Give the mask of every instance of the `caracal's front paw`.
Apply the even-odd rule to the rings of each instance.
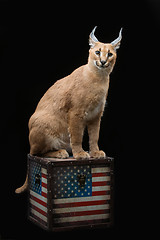
[[[90,156],[94,158],[101,159],[107,158],[106,157],[106,155],[104,151],[100,150],[101,151],[96,151],[90,152]]]
[[[83,151],[76,153],[73,154],[73,155],[75,159],[80,160],[86,160],[90,158],[90,156],[87,152]]]

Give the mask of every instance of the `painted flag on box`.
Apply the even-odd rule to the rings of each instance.
[[[110,218],[110,172],[110,168],[105,166],[97,167],[91,167],[89,164],[84,166],[78,166],[58,167],[54,169],[53,176],[54,185],[53,194],[53,226],[67,226],[80,225],[93,224],[105,222],[109,222]],[[80,184],[79,176],[85,176],[85,185]]]
[[[43,167],[38,163],[34,162],[31,162],[30,165],[30,180],[29,178],[30,184],[30,196],[29,200],[30,206],[30,214],[32,217],[43,225],[47,226],[47,169]]]

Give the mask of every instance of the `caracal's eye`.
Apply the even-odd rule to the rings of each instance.
[[[110,52],[108,52],[108,57],[111,57],[113,54]]]
[[[100,55],[100,51],[98,50],[96,51],[95,52],[96,55]]]

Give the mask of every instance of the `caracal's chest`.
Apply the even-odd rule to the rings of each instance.
[[[102,113],[100,112],[103,112],[105,104],[106,99],[104,95],[101,99],[98,100],[100,101],[92,102],[91,102],[90,106],[89,104],[85,111],[85,117],[87,121],[90,121],[96,117]]]
[[[85,116],[87,121],[90,121],[99,115],[101,115],[101,114],[104,110],[106,99],[106,97],[108,93],[109,83],[109,81],[104,82],[106,83],[99,85],[101,86],[94,87],[94,89],[92,89],[92,95],[91,100],[88,105],[86,109],[85,110]]]

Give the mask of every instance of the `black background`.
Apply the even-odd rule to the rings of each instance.
[[[49,233],[32,224],[27,219],[27,192],[17,196],[13,191],[24,183],[26,172],[26,156],[29,151],[28,134],[28,121],[41,97],[50,86],[57,80],[69,74],[78,67],[87,63],[89,45],[88,44],[88,35],[97,24],[96,37],[102,42],[110,42],[117,38],[121,27],[123,27],[123,37],[117,60],[111,79],[107,106],[102,120],[99,147],[105,151],[107,155],[115,158],[115,223],[113,229],[85,231],[76,231],[65,233],[65,237],[84,237],[88,232],[91,236],[99,237],[102,232],[105,239],[111,239],[115,236],[130,238],[130,236],[145,232],[149,233],[151,223],[154,217],[149,215],[153,210],[148,205],[154,206],[149,202],[154,195],[151,183],[151,174],[153,167],[151,161],[154,157],[156,147],[153,143],[157,130],[156,124],[157,120],[158,84],[158,78],[156,72],[158,68],[157,60],[159,47],[160,13],[160,6],[156,0],[151,1],[93,1],[85,2],[77,1],[54,3],[54,1],[42,2],[37,1],[30,4],[20,1],[10,5],[8,1],[1,1],[0,16],[0,45],[1,99],[0,103],[1,111],[1,205],[2,209],[1,219],[2,239],[26,239],[36,235],[37,239],[49,239],[55,237],[61,237],[63,233]],[[87,136],[84,136],[84,149],[88,149]]]

